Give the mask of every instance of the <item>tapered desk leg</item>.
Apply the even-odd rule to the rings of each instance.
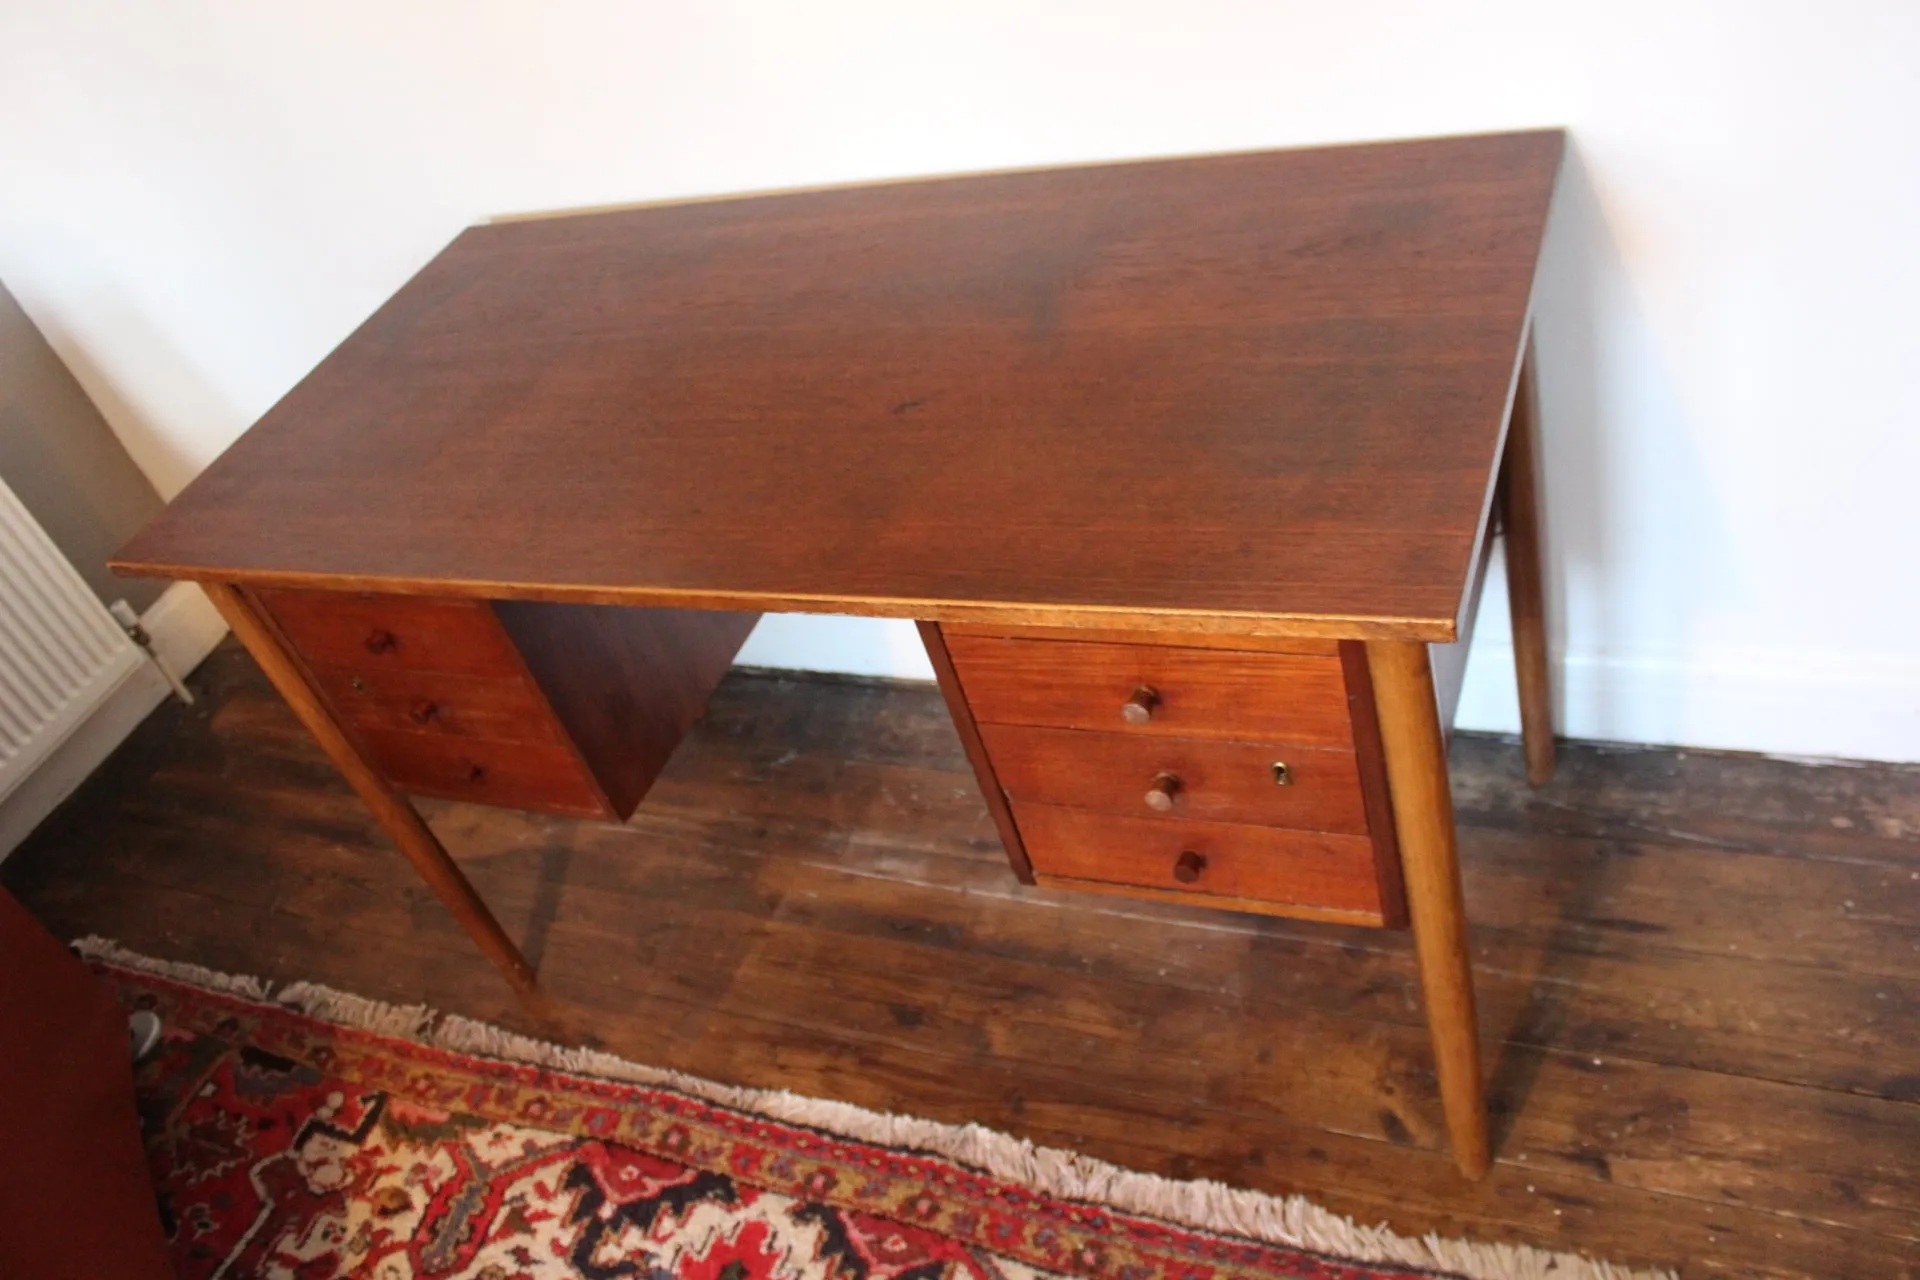
[[[536,990],[533,971],[483,901],[408,800],[394,791],[339,727],[273,629],[246,595],[225,583],[201,583],[203,589],[283,697],[420,875],[514,988],[527,994]]]
[[[1538,408],[1533,345],[1529,342],[1523,360],[1510,421],[1499,484],[1501,511],[1506,537],[1506,568],[1527,778],[1531,786],[1544,786],[1556,772],[1541,552],[1540,513],[1535,460]]]
[[[1466,922],[1444,743],[1426,643],[1370,640],[1367,647],[1412,928],[1443,1107],[1456,1163],[1469,1178],[1482,1178],[1490,1164],[1489,1137]]]

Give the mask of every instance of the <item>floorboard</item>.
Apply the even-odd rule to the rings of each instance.
[[[956,1122],[975,1121],[1154,1172],[1294,1193],[1396,1229],[1520,1241],[1711,1276],[1915,1277],[1920,1265],[1920,770],[1895,766],[1823,766],[1739,755],[1568,745],[1554,785],[1529,792],[1516,745],[1462,734],[1452,759],[1498,1150],[1486,1182],[1466,1184],[1448,1162],[1407,937],[1023,887],[1013,881],[938,694],[930,687],[735,672],[630,824],[573,822],[429,801],[428,818],[541,971],[548,1007],[522,1007],[408,870],[242,653],[227,646],[194,675],[201,703],[163,708],[0,871],[2,882],[59,933],[100,933],[152,954],[438,1007],[732,1082],[773,1086]]]

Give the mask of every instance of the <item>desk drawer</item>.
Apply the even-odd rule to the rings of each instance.
[[[1024,880],[1243,910],[1390,927],[1406,923],[1399,860],[1365,653],[1359,642],[1261,641],[1236,649],[1226,637],[1175,637],[1158,644],[1109,633],[996,635],[972,626],[945,627],[921,624],[937,676],[1015,871]],[[1185,880],[1177,872],[1185,852],[1199,860]],[[1287,786],[1276,782],[1275,764],[1285,764]]]
[[[1347,748],[1353,744],[1341,658],[1128,644],[1015,639],[954,633],[945,642],[974,717],[979,723],[1042,726],[1144,735]]]
[[[520,677],[524,671],[513,644],[489,605],[479,601],[322,591],[262,590],[257,594],[283,632],[310,665],[368,670],[397,669],[481,676]]]
[[[575,754],[566,747],[460,738],[448,735],[362,730],[360,737],[388,779],[398,788],[411,792],[485,804],[589,816],[613,816],[608,803]]]
[[[1367,837],[1198,821],[1171,822],[1109,815],[1042,804],[1015,803],[1011,807],[1034,870],[1041,882],[1117,887],[1184,897],[1210,905],[1261,904],[1351,919],[1354,923],[1379,923],[1384,913],[1372,842]]]
[[[479,677],[420,671],[318,667],[312,668],[316,681],[347,722],[363,730],[429,733],[471,738],[559,745],[565,736],[542,697],[525,678]]]
[[[1369,830],[1356,759],[1349,749],[1266,745],[1024,726],[982,724],[979,729],[1002,789],[1013,799],[1128,816],[1169,820],[1197,819],[1363,835]]]

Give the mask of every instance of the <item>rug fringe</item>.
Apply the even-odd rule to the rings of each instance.
[[[271,983],[249,975],[232,975],[190,963],[158,960],[120,947],[115,941],[94,934],[72,941],[68,946],[84,958],[111,963],[119,967],[185,982],[217,992],[263,1002],[270,1000]]]
[[[279,989],[257,977],[224,974],[195,964],[157,960],[126,949],[111,940],[91,935],[71,944],[82,956],[128,970],[163,977],[377,1034],[404,1038],[455,1052],[536,1066],[571,1074],[667,1088],[725,1106],[883,1146],[929,1152],[1052,1196],[1095,1203],[1190,1228],[1302,1248],[1352,1260],[1408,1265],[1473,1280],[1677,1280],[1671,1271],[1638,1271],[1564,1252],[1427,1235],[1407,1237],[1333,1213],[1298,1195],[1279,1197],[1205,1180],[1177,1180],[1129,1170],[1070,1151],[1053,1149],[974,1124],[953,1125],[779,1091],[734,1086],[632,1062],[600,1051],[562,1046],[422,1005],[393,1005],[305,981]]]

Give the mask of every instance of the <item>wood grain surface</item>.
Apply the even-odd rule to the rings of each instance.
[[[1340,653],[1340,642],[1332,639],[1295,636],[1268,636],[1196,632],[1179,634],[1176,640],[1163,630],[1127,630],[979,624],[975,623],[947,623],[942,627],[946,634],[1029,639],[1129,644],[1161,644],[1176,643],[1180,646],[1258,652],[1277,652],[1305,655],[1332,656]]]
[[[989,724],[980,728],[1000,783],[1013,798],[1143,818],[1192,818],[1364,835],[1369,829],[1354,754],[1349,750],[1172,738],[1039,727]],[[1145,798],[1154,780],[1164,773],[1175,779],[1167,810],[1157,814]],[[1286,765],[1287,785],[1276,784],[1274,765]]]
[[[369,813],[400,850],[422,882],[437,897],[509,984],[524,995],[535,985],[534,967],[526,960],[432,830],[352,737],[337,723],[301,659],[262,604],[246,589],[222,583],[201,583],[209,599],[323,753],[365,805]]]
[[[1364,641],[1341,641],[1340,656],[1346,683],[1355,758],[1369,833],[1374,841],[1376,872],[1382,895],[1383,924],[1395,928],[1405,927],[1407,920],[1402,867],[1371,672]]]
[[[1484,519],[1563,137],[1543,131],[1052,169],[666,206],[473,227],[462,233],[244,435],[116,558],[122,571],[284,585],[343,585],[436,594],[1155,629],[1453,640]]]
[[[758,620],[756,614],[502,601],[494,608],[532,676],[619,819],[630,815],[688,729],[704,711],[708,698]]]
[[[525,673],[513,645],[488,604],[463,599],[425,599],[353,592],[262,589],[256,596],[307,663],[358,669],[434,672],[486,677],[520,678]]]
[[[1012,807],[1036,873],[1063,879],[1099,882],[1191,895],[1193,900],[1239,899],[1348,914],[1355,922],[1380,923],[1380,891],[1375,875],[1372,844],[1366,837],[1184,819],[1165,821],[1015,801]],[[1192,866],[1184,878],[1176,870],[1184,860]]]
[[[916,625],[952,720],[952,725],[973,768],[982,797],[998,831],[1009,866],[1020,883],[1033,884],[1035,875],[1011,811],[1007,792],[997,778],[996,769],[951,658],[943,624],[922,620]]]
[[[566,744],[552,745],[454,737],[450,735],[361,729],[358,737],[391,784],[412,794],[586,817],[615,817],[615,812],[576,751]]]
[[[1554,781],[1529,791],[1518,745],[1468,734],[1452,742],[1453,790],[1495,1124],[1495,1165],[1480,1184],[1461,1180],[1447,1155],[1409,935],[1015,885],[942,698],[930,688],[810,678],[730,676],[627,826],[427,801],[433,827],[539,969],[557,1020],[535,1018],[493,975],[245,655],[228,647],[191,678],[201,703],[157,710],[117,756],[0,867],[0,880],[61,938],[99,932],[152,955],[439,1008],[713,1078],[1004,1130],[1152,1172],[1307,1196],[1369,1224],[1535,1244],[1718,1279],[1912,1280],[1920,1269],[1920,983],[1910,962],[1920,930],[1920,769],[1896,766],[1815,767],[1759,757],[1563,744]]]
[[[425,733],[505,741],[556,744],[562,741],[562,730],[542,696],[525,677],[473,677],[421,671],[338,668],[309,664],[316,684],[346,723],[358,729]]]
[[[982,723],[1030,725],[1143,735],[1349,748],[1353,742],[1344,673],[1339,658],[1172,647],[1022,640],[954,634],[946,642],[975,718]],[[1144,689],[1152,702],[1144,720],[1129,719],[1125,710]]]
[[[1445,732],[1440,722],[1427,645],[1403,641],[1373,641],[1366,648],[1406,896],[1443,1109],[1456,1163],[1469,1178],[1483,1178],[1491,1164],[1491,1142],[1469,933],[1458,858],[1457,831],[1452,809]]]
[[[1498,482],[1498,498],[1506,536],[1506,562],[1516,677],[1529,785],[1542,786],[1551,780],[1555,768],[1551,663],[1542,563],[1542,515],[1538,489],[1537,438],[1539,430],[1538,388],[1530,339],[1519,376]]]

